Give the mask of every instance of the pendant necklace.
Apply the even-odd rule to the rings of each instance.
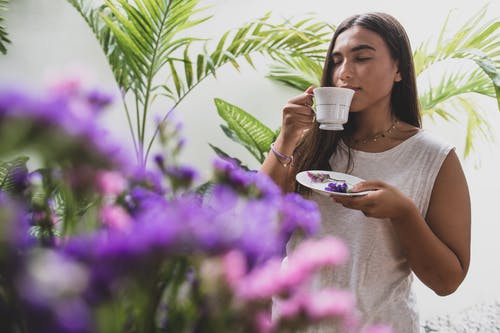
[[[356,139],[350,138],[351,143],[355,145],[363,145],[368,143],[375,142],[380,139],[384,138],[389,135],[396,129],[398,124],[399,124],[399,120],[395,120],[389,128],[383,131],[362,139]]]

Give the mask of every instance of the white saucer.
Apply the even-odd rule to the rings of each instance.
[[[349,192],[356,184],[365,180],[348,174],[338,172],[319,170],[310,170],[301,172],[296,175],[296,180],[302,185],[307,187],[311,189],[315,192],[325,196],[331,196],[332,194],[340,196],[360,196],[368,194],[370,191],[353,192]],[[345,182],[347,185],[347,193],[329,191],[325,189],[330,182]],[[322,182],[312,180],[308,173],[325,175],[329,176],[330,179]]]

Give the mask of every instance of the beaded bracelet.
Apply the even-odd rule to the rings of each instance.
[[[270,147],[272,152],[283,167],[286,167],[293,163],[293,155],[289,156],[287,156],[279,152],[275,147],[275,143],[273,142]]]

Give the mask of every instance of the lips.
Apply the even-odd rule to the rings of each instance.
[[[357,91],[361,89],[360,87],[348,86],[341,86],[342,88],[346,88],[351,89],[355,91]]]

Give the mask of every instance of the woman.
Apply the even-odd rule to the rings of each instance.
[[[312,112],[312,87],[302,94],[291,99],[283,109],[282,130],[260,170],[268,174],[286,191],[299,191],[318,203],[322,216],[322,233],[340,236],[349,246],[351,254],[347,264],[321,276],[317,282],[322,286],[329,284],[349,289],[355,294],[362,324],[386,323],[391,325],[396,333],[419,332],[418,314],[411,288],[412,272],[438,295],[444,296],[454,292],[466,276],[470,258],[470,200],[466,180],[458,158],[453,148],[438,141],[421,128],[421,124],[411,48],[405,30],[392,16],[381,13],[370,13],[351,17],[339,25],[332,39],[327,55],[322,78],[322,86],[348,87],[355,90],[345,130],[340,132],[320,130]],[[367,195],[352,197],[334,195],[330,198],[318,195],[300,187],[295,181],[295,175],[302,170],[330,170],[348,173],[366,180],[355,187],[354,191],[372,190]],[[323,328],[322,332],[332,332],[332,328]]]

